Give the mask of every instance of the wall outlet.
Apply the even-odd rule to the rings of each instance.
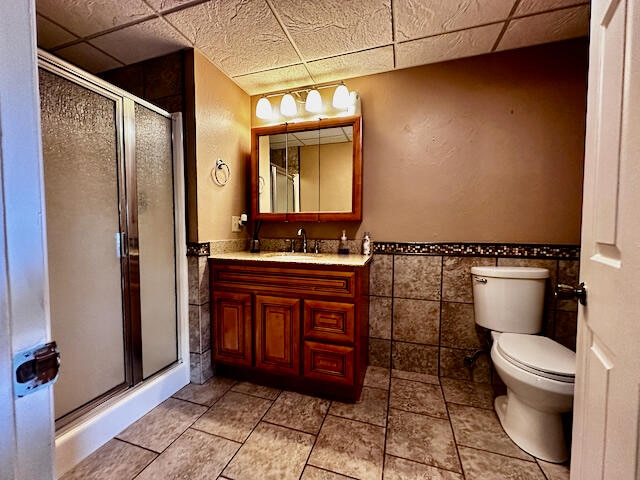
[[[232,216],[231,219],[231,232],[241,232],[241,227],[239,223],[240,221],[240,216]]]

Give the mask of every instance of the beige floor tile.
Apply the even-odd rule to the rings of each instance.
[[[203,405],[210,406],[227,392],[237,381],[222,377],[213,377],[202,385],[191,383],[187,385],[173,395],[172,397]]]
[[[256,384],[248,382],[241,382],[232,387],[233,391],[255,396],[263,398],[270,400],[275,400],[278,396],[282,390],[280,389],[270,387]]]
[[[490,478],[493,480],[546,480],[537,463],[487,452],[465,447],[459,447],[459,452],[463,467],[466,480],[486,480]]]
[[[262,422],[255,429],[236,455],[223,472],[224,475],[235,480],[251,480],[255,479],[268,480],[298,480],[305,466],[305,462],[313,446],[315,436],[283,427]]]
[[[206,411],[206,407],[177,399],[169,398],[116,436],[118,438],[157,452],[163,451]]]
[[[158,456],[150,451],[121,441],[116,439],[112,439],[90,455],[63,476],[60,480],[127,480],[132,479]]]
[[[263,419],[268,422],[314,434],[318,433],[331,402],[328,400],[292,392],[284,391],[273,404]]]
[[[364,386],[376,388],[384,389],[388,390],[389,386],[390,378],[390,370],[389,368],[370,366],[367,369],[364,381]]]
[[[434,416],[440,418],[447,418],[448,416],[442,392],[440,386],[394,378],[391,380],[390,399],[389,404],[391,408],[394,408],[407,411]]]
[[[240,393],[229,391],[194,424],[193,428],[238,442],[242,442],[246,439],[273,402],[268,400]]]
[[[489,409],[494,409],[493,404],[494,400],[493,389],[491,385],[461,380],[442,378],[441,383],[442,388],[446,402],[454,403]]]
[[[386,453],[391,455],[408,459],[454,472],[461,472],[452,431],[448,420],[398,410],[391,408],[389,414],[389,419],[386,448]]]
[[[358,402],[354,403],[333,402],[329,411],[331,415],[347,418],[377,425],[382,427],[386,426],[387,415],[388,395],[388,391],[375,388],[363,387],[361,396]]]
[[[404,459],[387,455],[385,459],[384,476],[384,480],[464,480],[461,474],[456,473]]]
[[[414,381],[430,384],[438,385],[440,382],[438,375],[433,375],[415,372],[393,369],[392,372],[392,378],[397,378]]]
[[[529,461],[535,461],[532,457],[522,450],[509,438],[502,428],[495,412],[491,410],[455,404],[449,404],[449,412],[457,444],[518,458]]]
[[[541,468],[548,480],[570,480],[570,470],[569,465],[565,464],[555,464],[547,462],[537,459],[537,462]]]
[[[192,429],[189,429],[180,437],[135,479],[140,480],[175,479],[183,478],[191,480],[207,480],[218,476],[242,444]]]
[[[354,477],[349,477],[315,467],[307,465],[304,470],[303,474],[300,480],[348,480]]]
[[[326,419],[321,430],[308,462],[307,464],[334,472],[361,479],[374,480],[382,478],[383,455],[385,435],[384,428],[329,415]]]

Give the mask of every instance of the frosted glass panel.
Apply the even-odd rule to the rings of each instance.
[[[177,329],[175,259],[173,176],[171,132],[171,120],[137,104],[135,110],[136,140],[136,167],[137,177],[140,284],[143,377],[145,378],[177,360]]]
[[[118,168],[115,101],[41,69],[40,84],[49,268],[52,333],[59,346],[62,360],[59,379],[54,386],[55,417],[60,418],[125,381],[122,289],[121,284],[121,263],[116,247],[116,233],[120,231],[119,222]]]

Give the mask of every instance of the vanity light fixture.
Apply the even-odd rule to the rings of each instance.
[[[311,89],[307,94],[305,105],[305,111],[312,113],[320,113],[322,110],[322,100],[319,91],[316,89]]]
[[[256,116],[261,119],[268,120],[272,119],[273,113],[272,107],[270,102],[266,96],[262,96],[258,101],[256,108]]]
[[[291,93],[286,93],[282,98],[280,106],[280,111],[283,116],[289,116],[289,117],[297,115],[297,107],[294,99]]]
[[[332,104],[334,108],[343,110],[348,108],[350,104],[350,97],[349,92],[347,88],[344,84],[340,84],[336,89],[334,93],[333,98]]]
[[[282,96],[279,110],[281,115],[287,117],[293,117],[299,114],[297,103],[304,104],[304,108],[306,112],[314,114],[321,113],[324,108],[319,90],[326,88],[337,87],[334,93],[332,103],[334,109],[341,110],[346,110],[354,105],[357,97],[355,92],[350,93],[345,84],[341,82],[332,84],[302,88],[284,93],[279,93],[263,94],[256,104],[256,117],[265,120],[273,120],[278,115],[274,111],[271,103],[268,97]]]

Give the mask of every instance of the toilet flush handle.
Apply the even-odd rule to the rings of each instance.
[[[477,283],[481,283],[485,284],[487,283],[487,279],[482,277],[474,277],[474,278]]]
[[[587,305],[587,289],[583,281],[578,286],[574,287],[570,285],[560,283],[556,285],[555,294],[556,298],[561,300],[566,299],[577,299],[579,303],[585,306]]]

